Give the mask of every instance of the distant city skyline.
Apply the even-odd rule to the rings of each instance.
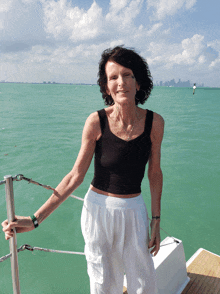
[[[196,87],[204,87],[204,83],[198,84],[200,83],[192,82],[189,80],[185,81],[181,81],[181,79],[179,79],[177,83],[175,80],[176,79],[173,79],[169,81],[162,81],[158,82],[158,80],[155,84],[156,86],[160,86],[175,87],[193,87],[194,84],[196,84]]]
[[[173,79],[169,81],[154,81],[154,86],[174,87],[193,87],[194,84],[196,84],[196,87],[205,87],[205,86],[202,82],[202,84],[197,83],[193,83],[190,81],[181,81],[181,79],[179,79],[177,83],[175,80],[176,79]],[[54,82],[49,81],[37,82],[14,82],[6,81],[2,80],[4,81],[0,81],[0,83],[9,83],[30,84],[48,84],[46,85],[53,84],[60,84],[79,85],[97,85],[97,83],[72,83],[67,82],[61,83],[53,81]],[[217,87],[212,87],[215,88],[219,88]],[[208,87],[207,85],[206,87]]]

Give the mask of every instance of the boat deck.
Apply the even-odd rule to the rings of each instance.
[[[214,254],[210,252],[203,249],[199,249],[194,255],[187,263],[187,273],[190,279],[190,281],[182,293],[183,294],[220,294],[220,256]]]
[[[220,294],[220,256],[214,254],[208,251],[203,249],[199,249],[190,259],[186,264],[187,268],[187,273],[190,279],[190,281],[186,287],[181,294]],[[123,294],[128,294],[125,287],[123,289]]]

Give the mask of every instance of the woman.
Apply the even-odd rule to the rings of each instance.
[[[82,231],[85,241],[85,251],[90,279],[90,290],[92,294],[106,293],[111,294],[122,293],[124,272],[126,272],[128,293],[155,293],[155,272],[152,259],[148,247],[152,249],[151,253],[157,254],[160,246],[160,202],[162,190],[162,172],[160,166],[160,156],[164,125],[163,117],[149,110],[140,109],[137,105],[146,101],[153,87],[150,73],[147,64],[135,51],[121,47],[116,47],[104,51],[99,66],[99,77],[98,81],[105,103],[108,107],[100,111],[93,113],[87,118],[82,135],[82,145],[76,161],[71,172],[65,176],[52,195],[32,217],[23,217],[17,216],[15,221],[9,224],[6,219],[2,224],[6,240],[13,236],[12,228],[16,228],[17,233],[26,232],[32,230],[40,224],[81,184],[90,165],[92,158],[95,152],[95,173],[90,187],[85,197],[81,220]],[[151,239],[148,241],[148,222],[147,211],[141,193],[141,182],[144,175],[147,162],[152,206]]]

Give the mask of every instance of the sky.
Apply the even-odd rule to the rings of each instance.
[[[13,82],[41,82],[46,81],[64,83],[97,83],[98,63],[103,50],[119,45],[133,48],[143,57],[147,60],[154,82],[167,81],[172,79],[185,81],[189,80],[193,83],[202,84],[211,87],[220,87],[220,0],[84,0],[0,0],[0,81]]]

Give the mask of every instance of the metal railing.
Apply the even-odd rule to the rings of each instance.
[[[22,251],[26,249],[31,251],[38,250],[48,252],[62,253],[75,254],[79,254],[84,255],[84,253],[79,252],[75,252],[56,250],[36,247],[32,247],[26,244],[17,249],[17,242],[16,229],[14,228],[14,232],[13,237],[9,239],[9,243],[10,253],[6,256],[3,257],[1,261],[3,261],[10,257],[11,257],[11,268],[13,288],[13,294],[20,294],[19,270],[18,263],[18,252]],[[6,198],[7,213],[8,223],[15,220],[15,211],[14,200],[13,185],[13,181],[19,181],[24,180],[28,182],[28,183],[32,183],[40,186],[46,189],[55,191],[55,189],[47,185],[44,185],[25,177],[21,173],[13,177],[10,175],[4,176],[4,180],[0,181],[0,185],[5,184]],[[84,201],[82,198],[72,195],[70,196],[79,200]]]
[[[15,294],[20,294],[19,270],[18,263],[18,252],[26,250],[32,251],[37,250],[46,252],[61,253],[73,254],[86,255],[81,252],[77,252],[57,250],[37,247],[33,247],[27,244],[22,245],[17,250],[17,244],[16,229],[14,228],[14,232],[13,237],[9,239],[10,254],[7,255],[0,258],[0,262],[1,262],[11,257],[11,270],[12,274],[13,292]],[[15,219],[14,193],[13,192],[13,181],[19,181],[24,180],[28,182],[33,184],[38,185],[46,189],[55,191],[55,189],[50,186],[41,184],[29,178],[24,177],[21,173],[13,177],[10,175],[4,176],[4,180],[0,181],[0,185],[5,184],[6,198],[7,214],[8,222],[14,221]],[[170,237],[173,238],[173,242],[179,243],[179,241],[177,240],[161,228],[159,228],[163,231]],[[71,194],[70,197],[83,201],[84,199]],[[166,246],[170,244],[168,244],[160,246]],[[151,219],[148,217],[149,221]]]
[[[10,250],[11,256],[11,269],[12,275],[13,289],[13,293],[16,294],[20,294],[19,270],[18,265],[17,246],[17,242],[16,231],[14,227],[14,234],[12,238],[10,238],[9,243]],[[8,175],[4,177],[5,182],[6,200],[7,210],[7,214],[8,222],[14,221],[15,217],[14,197],[13,188],[13,179],[11,175]]]

